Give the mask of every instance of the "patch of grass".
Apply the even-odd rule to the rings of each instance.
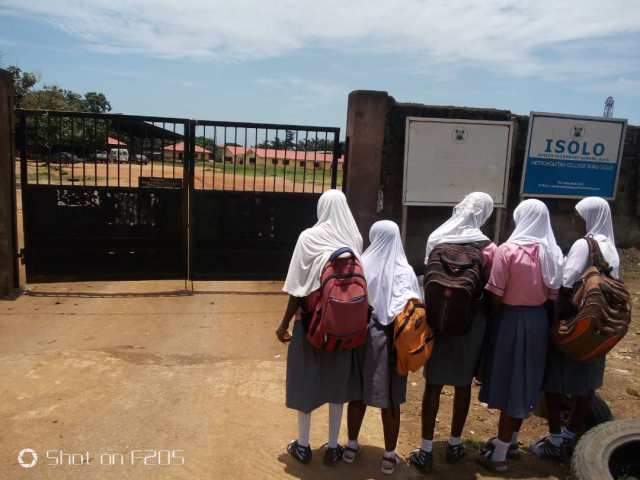
[[[256,178],[263,178],[271,179],[275,178],[276,183],[280,182],[284,179],[297,184],[307,183],[321,186],[323,185],[328,186],[331,182],[331,172],[330,167],[317,169],[300,167],[298,164],[294,165],[293,162],[289,165],[277,165],[260,163],[256,164],[235,164],[235,173],[237,177],[245,175],[249,178],[253,178],[255,173]],[[214,171],[221,174],[224,172],[228,175],[234,174],[234,163],[216,163],[214,168],[209,164],[205,166],[205,171]],[[342,171],[338,171],[338,186],[342,186]]]

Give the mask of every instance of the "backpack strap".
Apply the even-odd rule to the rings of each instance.
[[[332,254],[329,259],[330,263],[331,262],[335,260],[342,255],[346,253],[350,253],[351,257],[355,258],[355,254],[351,248],[349,247],[342,247],[340,248],[334,252]]]
[[[588,266],[591,267],[591,266],[596,267],[599,272],[607,275],[611,275],[612,268],[604,258],[598,243],[591,235],[584,237],[588,244],[589,250],[589,261]]]

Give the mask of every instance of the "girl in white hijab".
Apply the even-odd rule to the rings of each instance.
[[[602,386],[605,367],[605,355],[590,362],[576,362],[551,345],[547,361],[545,380],[543,387],[546,397],[549,425],[549,435],[529,446],[532,452],[541,458],[560,459],[563,451],[572,447],[577,435],[583,430],[585,417],[590,408],[594,392]],[[611,214],[608,202],[598,197],[589,197],[578,202],[575,208],[579,216],[584,222],[586,232],[584,236],[591,236],[596,240],[605,259],[611,268],[611,275],[618,279],[620,262],[615,243]],[[562,286],[560,303],[568,304],[575,285],[589,265],[589,245],[583,237],[574,242],[565,261],[562,277]],[[569,394],[575,402],[567,429],[561,426],[561,411],[563,400]]]
[[[314,226],[302,232],[299,237],[292,256],[283,291],[295,297],[305,297],[320,287],[320,277],[322,269],[329,259],[330,255],[341,247],[349,246],[358,256],[362,253],[363,241],[344,194],[337,190],[329,190],[319,197],[317,208],[318,221]]]
[[[612,274],[615,278],[619,278],[619,268],[620,262],[618,252],[616,248],[610,208],[606,200],[599,197],[587,197],[577,203],[575,209],[584,222],[586,229],[586,236],[592,236],[598,243],[604,258],[612,269]],[[589,251],[587,241],[583,237],[574,243],[566,259],[563,271],[563,287],[572,288],[575,283],[586,269],[589,257]]]
[[[381,408],[385,445],[385,450],[382,461],[382,472],[388,474],[392,473],[399,460],[395,451],[398,437],[400,422],[400,404],[406,401],[406,376],[400,376],[394,367],[390,367],[389,354],[392,347],[393,325],[394,319],[412,299],[422,304],[422,289],[414,272],[405,255],[398,226],[392,221],[385,220],[377,222],[371,227],[369,237],[371,243],[362,256],[363,267],[367,281],[369,301],[373,308],[373,320],[369,325],[367,343],[364,361],[364,384],[362,401],[349,402],[348,411],[349,443],[345,451],[344,461],[352,464],[359,450],[358,437],[367,406]]]
[[[483,192],[474,192],[469,194],[459,203],[454,208],[452,216],[444,223],[431,233],[428,239],[426,247],[425,264],[427,263],[430,253],[438,244],[445,243],[462,244],[489,241],[491,240],[482,232],[481,228],[493,213],[494,203],[490,195]]]
[[[515,229],[509,239],[499,247],[495,255],[491,273],[486,289],[493,295],[496,305],[501,305],[501,311],[496,320],[495,344],[488,374],[483,382],[479,400],[500,411],[500,417],[497,437],[490,439],[481,451],[478,461],[492,471],[505,473],[508,468],[506,460],[517,450],[517,434],[523,421],[534,408],[539,398],[544,378],[550,323],[545,305],[550,300],[555,299],[562,280],[563,257],[552,230],[547,207],[540,200],[531,199],[521,202],[514,212]]]
[[[475,313],[470,331],[462,336],[436,336],[431,357],[423,371],[426,382],[423,396],[422,423],[422,444],[410,455],[410,462],[423,473],[428,473],[432,470],[433,460],[433,440],[441,393],[444,385],[454,386],[454,402],[450,433],[447,448],[446,458],[449,463],[456,463],[464,457],[465,451],[462,435],[471,402],[471,387],[483,349],[487,321],[484,300],[478,300],[474,306]],[[483,258],[484,283],[488,278],[496,246],[480,229],[491,216],[494,206],[491,196],[482,192],[474,192],[467,195],[453,210],[452,216],[428,237],[426,248],[425,265],[435,247],[442,244],[465,244],[477,247]]]
[[[317,208],[318,223],[300,234],[293,253],[283,290],[289,294],[289,301],[276,335],[281,342],[289,344],[287,361],[286,406],[298,411],[298,438],[287,446],[287,451],[291,456],[302,463],[310,463],[312,455],[309,443],[311,412],[325,403],[329,403],[329,438],[324,458],[325,465],[333,465],[342,459],[343,449],[338,443],[338,439],[344,403],[362,398],[361,352],[357,350],[327,352],[316,350],[308,341],[303,323],[309,311],[304,299],[320,288],[321,272],[332,253],[343,247],[348,247],[359,257],[362,252],[362,239],[344,194],[337,190],[330,190],[321,195]],[[288,330],[294,314],[296,318],[291,336]]]
[[[555,236],[551,225],[547,207],[540,200],[532,199],[521,203],[514,211],[514,219],[516,226],[507,243],[522,245],[539,244],[538,254],[544,282],[550,289],[560,289],[562,278],[563,254],[556,242]]]

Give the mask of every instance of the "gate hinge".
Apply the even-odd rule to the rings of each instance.
[[[17,256],[20,260],[22,265],[25,265],[25,250],[24,248],[20,248],[18,252]]]

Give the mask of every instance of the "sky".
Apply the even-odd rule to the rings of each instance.
[[[83,93],[96,90],[107,94],[114,112],[218,120],[280,123],[345,127],[348,92],[355,90],[385,90],[398,101],[507,109],[519,115],[537,111],[601,116],[606,96],[615,98],[615,116],[640,125],[640,0],[325,0],[321,1],[299,0],[0,0],[0,66],[14,65],[40,74],[41,84],[56,85]]]

